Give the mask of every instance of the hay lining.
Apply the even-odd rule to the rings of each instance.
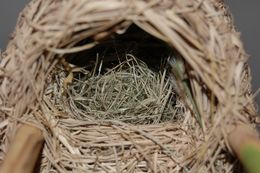
[[[115,67],[106,70],[105,74],[100,74],[104,67],[102,67],[103,63],[95,66],[98,69],[93,69],[89,72],[83,68],[78,68],[72,83],[65,88],[64,81],[65,79],[60,76],[64,73],[64,69],[55,73],[61,77],[54,77],[56,80],[48,86],[47,93],[52,96],[53,103],[60,110],[66,110],[70,118],[81,120],[95,121],[96,120],[114,120],[132,124],[134,125],[141,124],[158,124],[164,122],[172,122],[179,118],[183,118],[183,105],[175,92],[174,87],[176,84],[173,78],[167,77],[168,73],[165,68],[160,74],[149,69],[147,65],[143,62],[130,55],[126,55],[126,60]],[[54,91],[62,92],[64,93],[58,93]]]

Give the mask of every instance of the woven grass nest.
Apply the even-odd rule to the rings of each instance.
[[[162,1],[128,0],[124,1],[116,0],[79,0],[75,1],[57,0],[32,0],[21,14],[14,33],[1,57],[1,71],[0,108],[1,112],[0,123],[0,162],[3,160],[11,140],[17,128],[22,124],[28,124],[41,128],[45,140],[39,172],[184,172],[237,172],[237,163],[227,141],[227,135],[238,122],[253,126],[256,113],[253,103],[250,82],[251,77],[247,63],[247,56],[228,12],[221,2],[214,0],[166,0]],[[136,100],[139,91],[146,95]],[[150,119],[154,115],[159,115],[154,119]],[[117,92],[125,95],[114,94]]]

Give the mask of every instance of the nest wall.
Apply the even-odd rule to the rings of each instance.
[[[137,172],[159,170],[163,172],[184,172],[213,171],[214,164],[212,160],[220,159],[224,151],[230,150],[226,138],[233,125],[239,122],[250,124],[254,122],[255,111],[252,97],[250,81],[251,77],[247,61],[247,56],[244,50],[238,34],[234,29],[230,15],[221,2],[210,0],[173,0],[153,1],[139,0],[135,1],[129,0],[125,1],[115,0],[106,1],[84,0],[73,1],[63,0],[32,0],[20,15],[16,28],[1,58],[1,83],[0,96],[1,124],[0,129],[1,135],[0,160],[2,160],[8,148],[10,142],[19,124],[24,123],[35,125],[43,131],[45,138],[45,146],[43,152],[42,171],[53,170],[60,172],[73,171],[83,172],[90,164],[94,165],[97,153],[88,159],[77,149],[81,147],[85,150],[90,150],[96,147],[115,147],[112,140],[124,143],[134,150],[114,151],[119,153],[123,152],[127,155],[132,152],[140,159],[145,161],[136,166]],[[85,50],[90,49],[113,33],[123,34],[132,23],[136,25],[148,33],[170,45],[177,50],[184,60],[187,75],[194,100],[202,117],[202,127],[198,126],[188,127],[187,124],[197,124],[192,106],[188,109],[182,124],[176,124],[141,126],[128,125],[118,122],[109,122],[105,123],[63,119],[56,121],[53,117],[61,116],[57,112],[44,97],[44,91],[49,76],[54,68],[66,54],[70,54]],[[106,158],[100,157],[101,161],[107,159],[114,160],[114,163],[104,168],[100,165],[96,166],[100,172],[113,171],[112,167],[118,167],[116,157]],[[88,133],[88,138],[83,141],[77,140],[77,130],[73,131],[75,127],[83,127],[83,133]],[[87,37],[91,41],[81,46],[74,46]],[[226,173],[232,168],[232,163],[227,163]],[[153,158],[160,154],[158,164]],[[60,151],[61,145],[66,147],[66,151]],[[173,155],[172,151],[177,147],[178,152]],[[104,142],[102,144],[97,141],[90,142],[97,139]],[[105,157],[106,153],[99,152]],[[66,139],[71,139],[72,144]],[[187,106],[191,104],[187,100]]]

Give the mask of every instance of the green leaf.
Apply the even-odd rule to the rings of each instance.
[[[184,63],[182,59],[177,57],[172,57],[169,59],[169,63],[172,68],[173,73],[174,77],[175,75],[176,81],[180,81],[181,85],[182,85],[180,89],[185,95],[191,103],[192,105],[196,120],[202,129],[202,124],[201,115],[198,108],[197,104],[194,99],[191,91],[189,85],[189,80],[187,79],[187,75],[185,71],[185,68]]]

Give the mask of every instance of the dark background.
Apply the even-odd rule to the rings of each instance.
[[[260,0],[252,0],[248,1],[244,0],[226,0],[226,3],[231,11],[233,15],[237,29],[237,30],[241,32],[241,36],[244,43],[245,48],[247,52],[250,56],[249,62],[251,67],[253,79],[252,84],[253,82],[253,90],[256,91],[260,86],[260,77],[257,75],[260,74],[259,64],[260,64],[260,31]],[[4,51],[9,35],[14,29],[18,14],[24,8],[25,4],[29,2],[29,0],[0,0],[0,49]],[[260,95],[259,93],[256,99],[258,105],[260,105]]]

